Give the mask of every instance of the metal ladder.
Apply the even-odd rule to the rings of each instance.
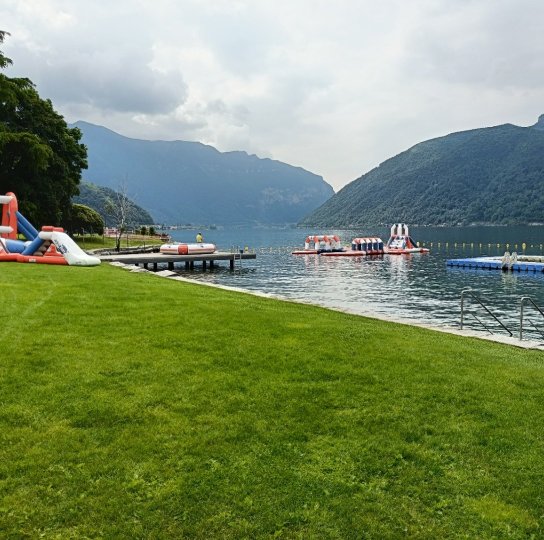
[[[479,304],[511,337],[513,334],[500,320],[494,313],[489,310],[489,309],[476,294],[472,289],[464,289],[461,293],[461,308],[460,325],[460,329],[463,329],[464,325],[464,318],[465,310],[464,306],[465,302],[465,297],[469,296]],[[493,333],[484,322],[479,319],[476,315],[472,314],[476,321],[480,324],[491,334]]]
[[[239,261],[238,265],[238,269],[241,270],[242,268],[242,260],[243,250],[242,248],[241,250],[239,246],[231,246],[231,252],[233,252],[234,256],[234,265],[236,268],[236,261]]]
[[[525,321],[527,321],[531,324],[533,329],[539,333],[544,339],[544,331],[535,324],[532,320],[525,316],[525,306],[530,304],[530,307],[544,318],[544,309],[537,305],[535,301],[531,297],[525,296],[520,299],[520,315],[519,340],[522,341],[524,331]],[[468,296],[475,300],[511,337],[513,334],[506,326],[482,301],[472,289],[466,289],[461,292],[461,307],[460,328],[463,329],[465,317],[465,299]],[[485,330],[491,334],[494,334],[487,325],[474,314],[471,314],[478,323],[485,328]]]
[[[535,302],[531,297],[522,297],[520,300],[520,321],[519,340],[522,341],[523,339],[524,317],[524,308],[525,304],[530,304],[544,318],[544,312]],[[537,327],[535,323],[529,319],[529,321],[535,329],[537,331],[544,337],[544,333],[541,329]]]

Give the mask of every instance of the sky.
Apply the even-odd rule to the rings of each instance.
[[[14,61],[5,74],[31,78],[41,97],[51,99],[56,110],[69,122],[83,120],[107,127],[125,136],[144,139],[201,141],[223,151],[239,150],[296,165],[322,176],[336,191],[389,158],[422,141],[458,131],[508,123],[523,126],[533,125],[544,111],[544,1],[538,0],[38,0],[1,0],[0,29],[9,32],[1,50]]]

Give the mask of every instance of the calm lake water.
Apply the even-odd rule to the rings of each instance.
[[[302,248],[307,234],[338,234],[346,245],[353,237],[376,235],[387,241],[389,228],[368,230],[244,229],[204,230],[204,241],[215,243],[220,251],[246,246],[258,255],[255,261],[243,261],[241,269],[230,271],[227,265],[204,271],[198,268],[192,273],[180,270],[180,274],[199,280],[282,296],[289,299],[307,301],[323,306],[345,309],[364,315],[377,315],[414,322],[458,327],[460,316],[460,296],[463,289],[472,288],[491,311],[499,317],[516,336],[519,331],[519,303],[522,296],[531,296],[540,307],[544,306],[544,273],[507,273],[489,270],[465,270],[446,267],[446,259],[487,255],[501,255],[507,250],[522,253],[525,242],[527,254],[543,254],[544,226],[522,227],[470,227],[448,228],[414,227],[410,229],[411,236],[432,251],[428,254],[393,256],[345,258],[291,255],[291,251]],[[469,301],[467,323],[471,328],[485,331],[475,319],[475,315],[497,333],[504,333],[476,302]],[[173,239],[182,242],[193,242],[197,231],[173,231]],[[527,310],[528,318],[544,332],[544,319],[535,310]],[[526,337],[543,340],[544,336],[533,329]]]

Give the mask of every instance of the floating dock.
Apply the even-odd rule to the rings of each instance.
[[[169,270],[174,270],[176,264],[180,265],[184,265],[186,270],[193,270],[196,263],[201,263],[204,270],[208,267],[214,268],[216,261],[228,261],[231,270],[234,270],[236,264],[241,264],[241,260],[256,259],[256,254],[247,252],[240,253],[230,252],[214,252],[216,253],[204,254],[170,255],[161,253],[117,254],[104,255],[100,256],[100,260],[107,262],[118,262],[140,266],[146,269],[152,268],[154,271],[158,271],[158,266],[166,264]]]
[[[544,258],[538,257],[534,257],[520,258],[514,262],[512,261],[506,262],[500,257],[479,257],[475,258],[451,259],[446,261],[447,266],[452,267],[479,269],[484,269],[508,271],[527,272],[533,272],[537,273],[544,272]]]

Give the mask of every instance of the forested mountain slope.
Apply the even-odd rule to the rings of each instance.
[[[523,224],[544,222],[544,114],[533,127],[519,127],[510,124],[461,132],[423,142],[392,158],[346,186],[314,212],[301,220],[301,225],[347,227],[365,225],[389,224],[400,221],[420,225],[495,224]]]
[[[333,195],[334,191],[322,178],[301,168],[270,159],[262,159],[244,152],[220,152],[214,148],[200,143],[180,141],[153,141],[130,139],[105,128],[84,122],[76,122],[83,134],[82,141],[88,148],[88,169],[85,174],[86,179],[96,184],[114,189],[124,185],[128,194],[140,205],[148,210],[158,222],[175,223],[226,224],[266,224],[295,223]]]
[[[81,182],[79,189],[81,193],[73,198],[73,202],[85,205],[97,211],[102,217],[107,227],[112,227],[117,225],[107,208],[107,201],[110,200],[115,205],[117,201],[117,194],[114,190],[87,182]],[[128,225],[150,225],[155,223],[153,217],[144,209],[134,203],[133,201],[129,201],[128,207],[129,213]]]

